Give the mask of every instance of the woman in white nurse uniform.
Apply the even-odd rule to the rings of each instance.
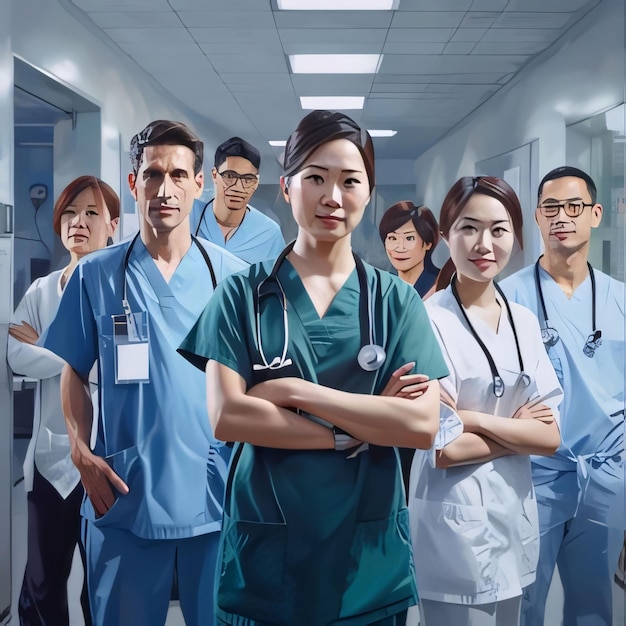
[[[505,181],[491,177],[465,177],[456,182],[444,200],[440,217],[441,235],[449,246],[451,258],[439,277],[438,290],[425,304],[451,374],[441,381],[442,401],[454,409],[463,427],[451,428],[450,416],[442,425],[434,450],[416,452],[411,471],[409,504],[422,622],[426,626],[515,626],[519,621],[522,589],[534,580],[538,547],[538,523],[528,454],[552,455],[560,443],[557,407],[563,393],[544,349],[537,320],[528,309],[507,301],[493,280],[507,265],[516,239],[522,244],[522,210],[514,191]]]

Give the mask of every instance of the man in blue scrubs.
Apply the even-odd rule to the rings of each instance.
[[[192,232],[231,252],[248,263],[255,263],[276,258],[286,245],[278,223],[248,204],[259,183],[260,154],[256,148],[239,137],[232,137],[217,147],[212,175],[216,197],[204,205],[196,201],[191,216]]]
[[[595,183],[585,172],[573,167],[560,167],[548,173],[539,186],[536,219],[546,249],[536,265],[527,267],[504,281],[501,286],[509,297],[533,310],[539,319],[546,348],[564,390],[564,399],[560,407],[562,444],[554,457],[533,457],[533,476],[539,512],[541,540],[536,582],[526,589],[522,610],[524,626],[539,626],[544,623],[545,602],[556,563],[564,590],[564,626],[612,624],[611,586],[623,537],[624,489],[624,285],[588,265],[591,231],[601,223],[602,206],[597,203]],[[608,539],[614,536],[619,540],[614,547]]]
[[[215,623],[212,591],[229,448],[213,437],[207,416],[204,375],[175,352],[213,293],[216,281],[246,266],[242,261],[208,242],[194,239],[188,222],[194,199],[203,191],[202,142],[182,123],[158,119],[131,139],[133,170],[128,179],[140,213],[140,231],[134,239],[90,256],[78,266],[66,288],[57,315],[42,342],[67,362],[61,378],[62,405],[70,436],[72,459],[79,471],[87,494],[82,507],[90,605],[95,626],[157,626],[165,623],[173,578],[176,571],[181,608],[187,625],[206,626]],[[92,424],[92,404],[85,387],[90,369],[98,361],[99,400],[97,424]],[[93,427],[96,444],[89,444]]]

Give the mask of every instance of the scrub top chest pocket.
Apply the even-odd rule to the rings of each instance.
[[[144,311],[136,312],[129,311],[123,314],[112,316],[115,369],[115,384],[149,383],[149,336],[147,315]]]

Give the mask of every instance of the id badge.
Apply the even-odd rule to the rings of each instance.
[[[144,383],[149,382],[149,339],[147,317],[145,312],[129,313],[112,316],[113,324],[114,353],[115,363],[115,384]]]

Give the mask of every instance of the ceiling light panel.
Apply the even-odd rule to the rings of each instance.
[[[380,66],[382,55],[376,54],[300,54],[288,56],[293,74],[375,74]]]
[[[396,9],[398,4],[398,0],[277,0],[277,5],[279,10],[353,10],[357,11],[372,10],[378,10],[387,11]]]
[[[323,109],[337,110],[335,109],[346,110],[352,110],[363,109],[365,97],[360,96],[300,96],[301,107],[306,110]]]

